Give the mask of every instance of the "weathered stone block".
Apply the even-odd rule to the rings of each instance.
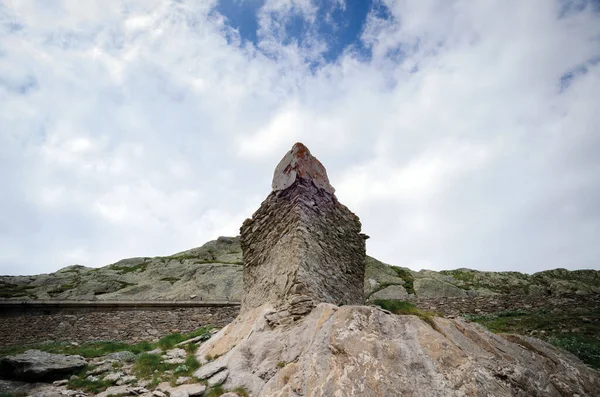
[[[326,302],[336,304],[362,304],[364,299],[363,288],[365,265],[365,235],[361,234],[361,224],[358,217],[338,201],[328,180],[325,169],[317,159],[313,157],[304,145],[297,143],[285,156],[275,170],[273,181],[273,190],[252,217],[244,222],[241,229],[241,242],[244,260],[244,292],[242,302],[242,312],[268,302],[281,303],[294,296],[305,296],[316,302]]]

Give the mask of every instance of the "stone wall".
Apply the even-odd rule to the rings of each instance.
[[[358,217],[347,208],[338,202],[327,179],[324,167],[300,144],[296,144],[277,167],[273,182],[273,191],[254,214],[252,218],[245,221],[241,229],[241,243],[244,260],[244,291],[242,301],[242,312],[259,306],[268,302],[272,303],[283,302],[292,296],[301,297],[317,302],[326,302],[336,304],[362,304],[364,297],[363,289],[365,266],[365,236],[361,234],[361,225]]]
[[[511,310],[520,310],[533,311],[541,309],[548,309],[569,310],[582,308],[591,309],[595,308],[600,310],[600,295],[596,294],[584,295],[570,294],[572,295],[552,296],[508,295],[469,297],[418,298],[414,298],[410,301],[421,309],[436,312],[448,316],[453,316],[467,314],[488,314]]]
[[[221,327],[232,321],[239,311],[239,306],[221,306],[219,307],[168,307],[156,309],[87,309],[83,308],[64,310],[55,308],[40,310],[27,309],[19,312],[5,310],[0,312],[0,347],[40,343],[50,341],[84,342],[98,340],[116,340],[128,342],[135,342],[145,340],[151,341],[173,332],[189,332],[206,325]]]

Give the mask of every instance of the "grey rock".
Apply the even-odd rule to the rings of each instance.
[[[391,285],[380,290],[372,294],[369,298],[369,300],[381,299],[390,300],[404,300],[408,298],[408,294],[406,290],[403,286],[399,285]]]
[[[178,377],[175,382],[177,386],[178,385],[181,385],[186,383],[190,381],[191,379],[191,377],[181,376],[183,377]]]
[[[136,377],[131,375],[127,375],[127,376],[120,377],[116,382],[117,385],[124,385],[133,383],[137,381],[137,379]]]
[[[200,396],[206,391],[206,386],[202,384],[187,384],[168,389],[170,397],[187,397]]]
[[[573,356],[537,339],[518,336],[493,334],[477,324],[454,319],[433,318],[434,327],[415,316],[390,315],[374,307],[358,306],[337,306],[321,303],[312,312],[290,325],[273,327],[268,325],[265,314],[274,309],[268,305],[244,313],[198,349],[197,355],[223,355],[218,367],[230,371],[224,387],[230,389],[240,386],[244,387],[256,397],[307,395],[319,391],[316,395],[369,396],[413,395],[454,397],[476,395],[502,397],[542,395],[552,397],[577,395],[584,396],[600,395],[600,377],[598,372],[586,366]],[[288,363],[282,369],[277,364],[282,361]]]
[[[199,379],[203,380],[211,377],[218,372],[226,368],[226,363],[224,357],[219,357],[219,358],[204,365],[194,372],[194,376]]]
[[[113,372],[115,373],[110,373],[104,376],[103,380],[106,381],[114,383],[118,381],[123,375],[123,373],[121,372]]]
[[[212,376],[208,379],[208,385],[211,387],[222,385],[227,380],[229,373],[230,372],[226,369],[219,372]]]
[[[109,371],[112,370],[112,363],[104,363],[100,365],[99,365],[88,372],[89,375],[98,375]]]
[[[0,359],[0,372],[7,378],[12,379],[30,381],[50,381],[59,379],[63,379],[70,374],[81,369],[87,364],[83,357],[76,355],[71,355],[53,354],[37,350],[28,350],[22,354],[11,356],[7,356]]]
[[[136,354],[133,353],[129,351],[122,351],[120,352],[116,352],[108,354],[105,358],[108,360],[123,362],[133,362],[136,358]]]
[[[129,395],[130,393],[129,387],[125,385],[120,385],[122,386],[114,386],[108,387],[105,391],[98,394],[97,397],[107,397],[114,396],[116,397]]]
[[[421,278],[414,281],[414,290],[416,295],[420,297],[450,297],[467,296],[466,291],[450,283],[432,278]]]

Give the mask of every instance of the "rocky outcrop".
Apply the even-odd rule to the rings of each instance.
[[[331,221],[326,211],[320,211],[320,196],[333,192],[328,183],[311,184],[296,175],[325,176],[323,166],[319,163],[308,168],[311,172],[294,171],[288,166],[277,166],[297,176],[294,181],[283,175],[273,186],[283,190],[271,194],[254,216],[242,226],[242,244],[245,260],[243,308],[239,316],[198,349],[197,358],[206,362],[193,375],[209,383],[223,382],[229,388],[242,386],[258,397],[309,396],[504,396],[591,396],[600,394],[600,374],[569,354],[536,339],[513,335],[496,335],[473,323],[430,316],[396,315],[376,307],[347,305],[340,307],[330,303],[337,290],[323,279],[339,279],[357,301],[363,298],[363,288],[352,288],[365,280],[361,278],[344,279],[347,268],[339,266],[322,267],[329,257],[337,258],[325,249],[336,244],[326,244],[311,254],[312,263],[302,263],[316,246],[295,241],[328,241],[323,237],[334,233],[341,222]],[[386,283],[373,282],[374,296],[386,296],[395,287],[401,295],[407,294],[407,287],[416,293],[428,284],[452,294],[463,290],[446,281],[429,277],[418,279],[401,269],[387,269],[375,263],[386,276]],[[287,200],[280,203],[275,198],[287,194],[311,205],[315,210],[304,224]],[[294,150],[305,150],[304,146],[296,147],[282,161],[293,163]],[[272,224],[269,217],[287,214]],[[351,250],[348,259],[356,258],[359,250]],[[299,291],[292,290],[297,280],[303,285]],[[314,285],[326,288],[305,288]],[[371,277],[378,272],[369,271]]]
[[[268,320],[275,309],[268,304],[243,314],[201,347],[197,354],[199,358],[210,356],[218,358],[198,370],[195,375],[208,380],[228,370],[225,387],[244,386],[256,396],[398,396],[592,396],[600,394],[600,373],[586,366],[573,356],[536,339],[513,335],[495,335],[476,324],[454,319],[434,318],[430,324],[415,316],[400,316],[391,314],[374,307],[321,304],[300,320],[279,325]]]
[[[285,156],[275,170],[272,192],[250,219],[245,221],[241,229],[241,244],[244,255],[244,286],[241,311],[246,311],[267,303],[285,302],[288,298],[340,304],[362,304],[365,261],[365,237],[362,233],[359,218],[336,200],[333,188],[329,183],[325,169],[303,144],[297,143]]]
[[[75,355],[52,354],[38,350],[29,350],[23,353],[13,356],[4,357],[0,359],[0,373],[4,377],[11,379],[26,381],[46,381],[60,379],[76,371],[81,369],[87,364],[83,357]]]
[[[239,237],[221,237],[200,247],[166,257],[126,259],[102,268],[88,268],[81,266],[71,266],[54,273],[34,276],[0,276],[0,300],[93,300],[110,301],[114,300],[223,301],[240,302],[242,295],[243,285],[242,280],[243,266],[242,251]],[[365,299],[376,299],[370,296],[391,285],[402,286],[412,298],[444,297],[448,290],[455,296],[464,295],[468,297],[502,295],[534,296],[591,295],[600,294],[600,271],[594,270],[569,271],[562,268],[536,273],[532,275],[515,272],[488,272],[465,269],[438,272],[426,270],[417,272],[409,269],[389,265],[367,256],[364,283]],[[418,283],[418,288],[414,289],[414,282],[425,278],[434,282]],[[450,289],[438,288],[440,283],[454,287]],[[393,299],[405,299],[403,292]],[[456,288],[463,290],[464,294],[457,292]]]

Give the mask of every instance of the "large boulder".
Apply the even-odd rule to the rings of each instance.
[[[513,335],[495,335],[477,324],[454,319],[436,318],[422,319],[416,316],[394,315],[374,307],[358,306],[338,306],[321,303],[302,319],[285,321],[279,316],[273,317],[274,306],[266,305],[244,313],[199,348],[197,355],[199,360],[208,355],[219,358],[195,372],[195,376],[208,380],[225,370],[229,372],[224,388],[244,387],[256,397],[310,396],[444,396],[505,396],[600,396],[600,373],[586,366],[574,356],[537,339]]]
[[[414,281],[414,290],[417,297],[427,298],[444,297],[458,297],[467,296],[466,291],[452,284],[432,278],[419,278]]]
[[[78,355],[71,355],[53,354],[37,350],[29,350],[24,353],[12,356],[3,357],[0,361],[0,373],[4,378],[28,381],[49,381],[64,378],[76,371],[82,369],[86,364],[86,360],[82,357]]]

